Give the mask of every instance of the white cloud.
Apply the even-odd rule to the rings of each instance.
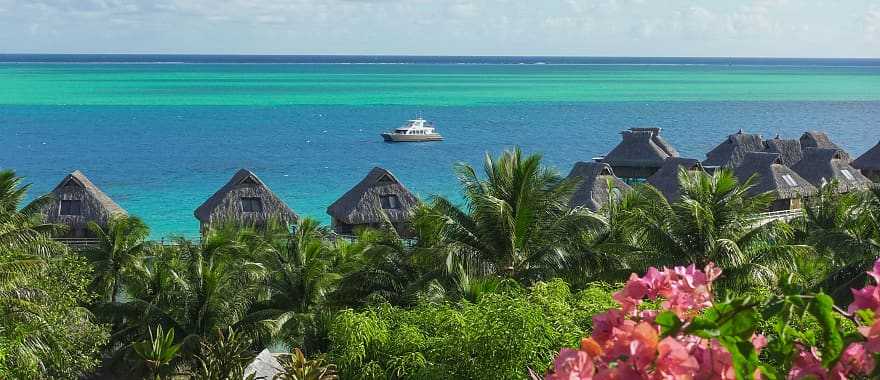
[[[631,55],[686,54],[762,55],[780,54],[813,56],[831,54],[840,45],[850,52],[880,54],[880,7],[872,0],[849,0],[845,2],[817,0],[663,0],[543,0],[527,1],[505,0],[0,0],[0,33],[10,34],[34,26],[29,38],[14,42],[20,45],[2,47],[8,51],[60,46],[81,51],[115,51],[129,49],[136,51],[185,51],[222,48],[222,52],[314,52],[318,53],[507,54]],[[404,27],[416,24],[415,32]],[[105,33],[108,27],[114,28],[114,33]]]
[[[864,30],[866,37],[870,40],[876,41],[880,41],[880,6],[877,6],[867,11],[864,17]]]

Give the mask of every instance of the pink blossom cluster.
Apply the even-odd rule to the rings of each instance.
[[[546,380],[605,379],[735,379],[731,355],[716,341],[685,334],[661,338],[661,327],[654,321],[659,311],[639,309],[645,300],[662,300],[661,308],[675,313],[685,324],[706,308],[712,306],[711,284],[721,273],[720,269],[711,264],[701,271],[694,266],[657,269],[651,267],[643,278],[633,274],[622,290],[614,294],[613,298],[621,305],[621,309],[613,309],[593,317],[593,332],[591,337],[583,339],[579,350],[563,349],[555,362],[553,371]],[[761,336],[754,336],[753,343],[759,350],[766,340]]]
[[[579,349],[563,349],[556,359],[547,380],[606,379],[673,379],[678,380],[735,379],[731,354],[715,339],[706,339],[683,333],[662,337],[660,326],[654,321],[660,311],[640,309],[645,300],[661,300],[662,311],[672,311],[686,325],[703,310],[713,305],[712,284],[722,271],[710,263],[702,272],[693,266],[659,270],[651,267],[643,278],[633,274],[623,289],[612,296],[622,307],[593,316],[593,335],[582,340]],[[880,353],[880,317],[877,323],[859,328],[866,340],[849,344],[836,364],[830,370],[823,367],[820,352],[814,347],[799,346],[787,379],[829,379],[840,380],[870,375],[875,368],[874,353]],[[850,313],[866,308],[880,314],[880,286],[868,286],[860,290],[853,290],[855,300],[849,308]],[[757,334],[752,337],[752,344],[758,352],[767,344],[764,336]],[[880,283],[880,259],[869,274]],[[755,372],[755,378],[760,378],[762,374]]]

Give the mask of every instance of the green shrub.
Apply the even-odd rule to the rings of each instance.
[[[527,366],[543,372],[561,347],[576,345],[589,325],[589,315],[610,308],[612,286],[605,284],[595,284],[573,296],[564,280],[555,280],[545,283],[537,283],[527,292],[507,292],[483,294],[476,303],[442,304],[426,303],[407,310],[386,305],[359,312],[349,310],[339,313],[330,327],[331,361],[338,364],[342,378],[363,379],[455,379],[469,378],[518,379],[524,378]]]

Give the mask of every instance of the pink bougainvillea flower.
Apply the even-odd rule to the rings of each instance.
[[[851,289],[854,299],[853,301],[849,306],[847,311],[851,313],[863,309],[868,309],[873,310],[876,312],[880,312],[880,289],[875,286],[867,286],[861,289]]]
[[[546,380],[592,380],[595,370],[592,359],[586,352],[572,349],[566,348],[561,350],[554,363],[554,373],[546,377]]]
[[[868,352],[863,344],[859,343],[851,343],[843,352],[840,359],[831,371],[831,378],[835,379],[844,380],[854,376],[866,376],[872,373],[875,367],[873,355]]]
[[[592,336],[601,346],[612,336],[614,327],[621,325],[624,320],[624,316],[621,310],[613,309],[596,315],[592,317],[593,325],[593,332]]]
[[[659,343],[658,348],[657,366],[656,369],[658,378],[672,380],[686,380],[693,379],[699,368],[699,364],[696,359],[690,353],[687,347],[672,337],[666,337]]]
[[[657,355],[657,348],[659,341],[659,328],[643,321],[634,327],[631,333],[632,338],[629,345],[630,350],[629,355],[629,360],[636,369],[642,371],[652,364]]]
[[[788,379],[791,380],[808,379],[823,380],[828,378],[827,371],[823,367],[817,351],[815,347],[813,347],[809,350],[804,350],[803,347],[799,347],[800,351],[794,360],[791,371],[789,372]]]
[[[870,326],[859,327],[859,331],[866,339],[865,345],[866,349],[871,352],[876,353],[880,352],[880,318]]]
[[[662,312],[671,311],[687,324],[713,303],[712,284],[721,274],[721,270],[710,263],[702,271],[693,266],[658,269],[650,268],[643,277],[633,274],[625,286],[613,296],[621,307],[593,316],[593,335],[581,341],[579,350],[563,349],[554,363],[554,371],[546,379],[551,380],[563,379],[622,380],[735,380],[735,373],[732,356],[718,341],[681,332],[661,338],[656,318]],[[818,349],[798,344],[787,379],[841,380],[870,377],[876,367],[875,355],[880,353],[880,317],[872,325],[858,327],[865,340],[850,343],[830,370],[823,367]],[[849,307],[850,313],[867,308],[880,314],[880,286],[870,285],[858,290],[853,290],[854,300]],[[767,346],[767,337],[756,333],[751,338],[752,345],[758,353]],[[640,310],[645,300],[662,300],[660,310]],[[880,259],[868,273],[876,282],[880,282]],[[761,371],[755,371],[755,378],[761,379]]]

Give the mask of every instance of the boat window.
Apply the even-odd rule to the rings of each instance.
[[[262,212],[263,210],[262,200],[257,197],[242,197],[241,200],[242,212]]]
[[[389,194],[387,195],[380,195],[380,202],[383,209],[400,209],[399,201],[397,195]]]
[[[791,175],[785,174],[786,175],[782,175],[782,177],[786,183],[790,186],[797,186],[797,182],[795,181]]]
[[[82,200],[60,200],[60,215],[82,215]]]
[[[854,180],[854,177],[849,170],[845,169],[841,170],[841,171],[845,178],[849,180]]]

